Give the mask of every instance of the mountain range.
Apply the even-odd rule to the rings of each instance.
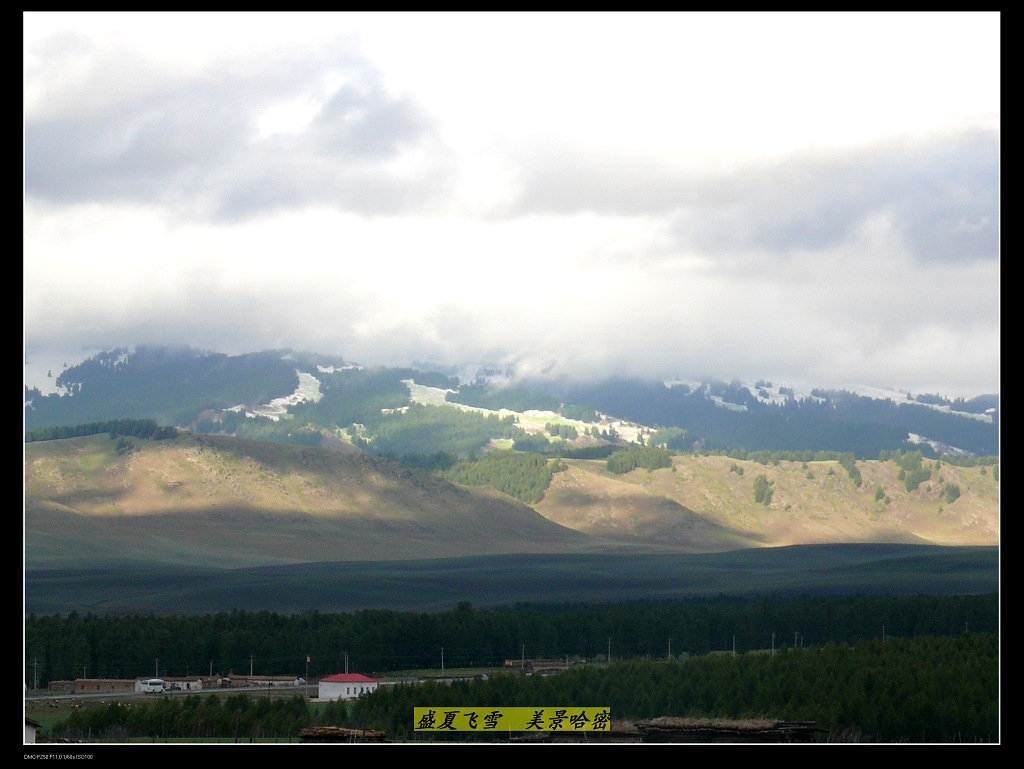
[[[747,557],[757,564],[776,552],[801,575],[764,583],[765,590],[807,584],[849,557],[849,547],[910,548],[939,564],[946,549],[993,553],[984,565],[985,585],[994,585],[999,543],[998,460],[961,449],[937,456],[928,443],[906,439],[871,460],[837,449],[709,449],[722,435],[755,436],[764,422],[782,413],[814,425],[825,402],[847,415],[825,432],[839,448],[904,429],[882,422],[855,421],[854,414],[886,414],[935,428],[930,435],[971,437],[982,442],[998,421],[997,403],[892,403],[876,410],[871,398],[849,394],[811,395],[807,413],[796,395],[783,392],[780,405],[763,404],[771,383],[748,389],[711,383],[689,387],[681,402],[691,407],[698,399],[731,420],[754,416],[751,429],[693,427],[693,423],[632,421],[593,405],[617,400],[630,414],[630,392],[620,383],[570,390],[580,397],[562,400],[537,384],[493,387],[482,376],[467,385],[449,373],[399,369],[368,370],[339,359],[280,351],[233,357],[186,350],[148,349],[133,353],[115,351],[60,374],[63,396],[26,390],[25,501],[26,601],[35,610],[203,605],[211,609],[270,599],[266,589],[250,594],[272,569],[282,611],[326,601],[333,606],[398,605],[399,597],[368,588],[415,572],[423,586],[442,562],[451,585],[461,571],[474,598],[520,600],[531,579],[507,559],[532,558],[551,574],[574,575],[585,598],[609,589],[648,596],[654,587],[635,573],[640,562],[654,575],[671,559],[677,575],[697,558]],[[614,457],[645,457],[654,451],[660,464],[623,470]],[[485,464],[488,458],[539,456],[532,466]],[[866,574],[891,568],[894,550],[879,551]],[[428,594],[406,590],[408,605],[431,606]],[[338,566],[365,569],[338,582]],[[335,592],[357,583],[361,593],[338,598]],[[908,583],[923,589],[918,565]],[[728,583],[707,582],[707,589],[730,590]],[[814,547],[813,565],[797,551]],[[935,566],[932,586],[946,582]],[[659,385],[678,397],[680,385]]]
[[[218,431],[258,434],[255,423],[288,420],[290,429],[263,432],[273,440],[320,444],[308,432],[316,431],[329,438],[367,427],[361,435],[371,453],[416,453],[425,449],[390,425],[387,440],[375,429],[385,422],[401,422],[411,404],[472,407],[493,414],[511,415],[528,430],[523,414],[536,412],[554,422],[571,421],[579,432],[615,428],[615,437],[632,441],[661,429],[665,446],[676,450],[753,451],[832,451],[853,453],[859,459],[876,459],[882,451],[920,449],[926,456],[997,456],[999,449],[999,397],[993,393],[968,399],[861,388],[838,390],[799,388],[765,380],[745,384],[737,381],[661,382],[618,377],[592,382],[515,379],[515,372],[498,367],[448,368],[426,364],[405,368],[365,368],[339,357],[281,349],[232,356],[185,347],[144,346],[106,351],[50,376],[46,390],[25,383],[25,429],[29,430],[125,418],[147,418],[197,431]],[[429,450],[453,450],[457,454],[486,448],[489,438],[459,444],[432,434]]]

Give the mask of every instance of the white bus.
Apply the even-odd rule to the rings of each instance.
[[[158,678],[154,678],[141,682],[141,692],[150,693],[163,693],[167,687],[164,680]]]

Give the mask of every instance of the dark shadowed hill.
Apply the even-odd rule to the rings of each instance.
[[[801,595],[828,597],[848,595],[942,595],[996,593],[999,588],[999,548],[883,544],[799,546],[701,554],[523,554],[399,561],[311,563],[221,570],[145,566],[31,571],[26,576],[26,612],[39,615],[71,612],[103,614],[198,614],[245,609],[294,614],[314,609],[325,612],[383,609],[414,611],[449,611],[465,600],[480,608],[518,604],[602,603],[641,599],[673,599]]]

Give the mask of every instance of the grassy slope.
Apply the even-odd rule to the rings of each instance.
[[[605,461],[570,460],[566,472],[556,474],[546,498],[532,509],[490,491],[455,486],[388,461],[362,455],[245,441],[225,437],[184,435],[175,442],[134,441],[135,451],[119,457],[114,440],[104,436],[26,444],[26,562],[34,568],[132,560],[217,568],[344,560],[398,560],[512,553],[607,552],[610,541],[642,546],[647,550],[693,553],[796,544],[860,542],[926,543],[948,545],[998,545],[999,497],[991,472],[943,465],[918,491],[905,492],[893,462],[858,462],[863,481],[859,489],[836,462],[760,464],[706,456],[676,456],[673,469],[608,474]],[[773,499],[768,507],[753,502],[753,480],[763,473],[773,484]],[[946,483],[959,484],[962,496],[950,505],[942,496]],[[878,485],[890,498],[889,504],[874,499]],[[742,475],[729,471],[733,463],[745,470]]]
[[[362,560],[424,558],[516,552],[558,552],[592,548],[591,538],[552,523],[524,505],[489,491],[461,488],[388,461],[362,455],[187,434],[172,442],[134,441],[136,448],[129,455],[117,456],[116,442],[105,436],[26,444],[26,560],[31,567],[66,566],[125,559],[213,567],[235,567],[324,560]]]
[[[652,471],[637,469],[623,476],[609,473],[603,460],[570,460],[567,472],[556,474],[546,497],[534,508],[553,521],[595,535],[625,541],[651,539],[700,551],[722,549],[729,544],[740,547],[852,542],[923,542],[946,545],[998,545],[999,488],[989,468],[962,468],[944,464],[916,491],[906,492],[895,462],[864,461],[856,463],[863,480],[859,488],[837,462],[781,462],[774,466],[713,456],[678,456],[672,469]],[[753,487],[757,475],[765,475],[774,486],[769,506],[753,502]],[[946,483],[959,485],[962,496],[950,505],[943,497]],[[880,485],[890,501],[875,501],[875,491]],[[734,464],[743,470],[743,475],[729,470]]]

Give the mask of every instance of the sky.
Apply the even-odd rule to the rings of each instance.
[[[761,379],[826,387],[864,385],[959,397],[999,392],[1000,359],[999,225],[1000,13],[25,13],[24,28],[24,336],[27,377],[106,348],[179,343],[228,354],[283,348],[337,355],[364,365],[493,363],[525,376]]]

